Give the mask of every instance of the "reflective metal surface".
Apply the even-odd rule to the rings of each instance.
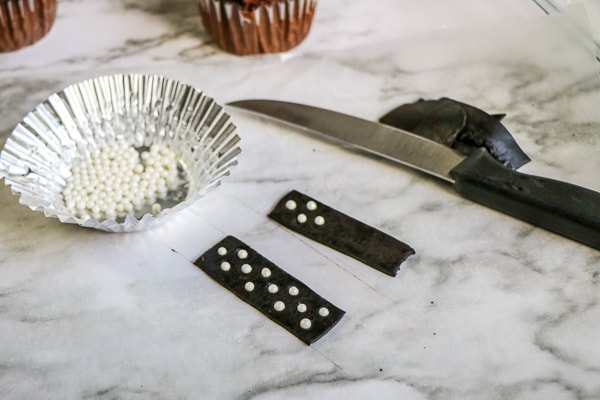
[[[405,131],[337,112],[295,103],[267,100],[244,100],[230,103],[228,105],[255,112],[300,128],[304,128],[316,133],[377,155],[430,174],[450,182],[454,182],[449,172],[457,165],[463,161],[466,157],[440,144]]]
[[[113,232],[141,230],[162,221],[164,217],[200,198],[219,184],[222,177],[229,174],[230,168],[237,163],[237,156],[241,152],[236,128],[220,105],[200,91],[181,82],[158,76],[132,74],[105,76],[75,84],[51,96],[32,111],[18,124],[8,139],[0,157],[0,174],[15,194],[19,194],[21,203],[50,217],[57,217],[60,221]],[[166,198],[158,201],[163,210],[154,216],[148,208],[119,220],[96,220],[92,218],[80,218],[67,208],[63,199],[62,191],[73,166],[83,161],[100,148],[124,142],[138,149],[164,143],[178,154],[180,171],[181,185]]]

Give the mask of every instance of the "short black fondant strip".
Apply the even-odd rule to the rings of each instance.
[[[306,195],[294,190],[283,197],[269,215],[271,219],[300,234],[356,259],[371,267],[388,275],[395,276],[403,262],[415,252],[410,246],[380,231],[332,208]]]
[[[244,301],[287,330],[308,345],[318,340],[336,325],[343,316],[345,312],[324,299],[307,286],[267,259],[243,242],[232,236],[227,236],[197,259],[194,263],[213,279]]]

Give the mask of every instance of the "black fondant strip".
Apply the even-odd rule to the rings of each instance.
[[[406,244],[384,233],[297,191],[292,191],[283,197],[269,215],[270,218],[296,232],[356,259],[390,276],[395,276],[401,265],[409,256],[415,254],[414,250]]]
[[[238,239],[232,236],[228,236],[197,259],[194,264],[216,281],[247,303],[284,328],[308,345],[318,340],[337,324],[346,313],[321,297],[311,289]]]

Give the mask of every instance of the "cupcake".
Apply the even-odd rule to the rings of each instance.
[[[45,36],[52,26],[55,20],[57,3],[56,0],[0,0],[0,52],[5,52],[14,51],[30,45],[36,42]]]
[[[310,30],[316,6],[316,0],[197,0],[198,9],[204,26],[207,32],[219,47],[231,53],[242,55],[284,52],[296,46],[304,40]]]

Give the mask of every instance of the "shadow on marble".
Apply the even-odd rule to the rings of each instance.
[[[203,28],[199,14],[195,5],[195,0],[154,0],[150,1],[138,0],[130,0],[123,3],[123,6],[126,11],[133,10],[138,10],[155,16],[163,20],[173,27],[172,35],[173,37],[185,34],[189,34],[197,37],[205,41],[210,39]]]

